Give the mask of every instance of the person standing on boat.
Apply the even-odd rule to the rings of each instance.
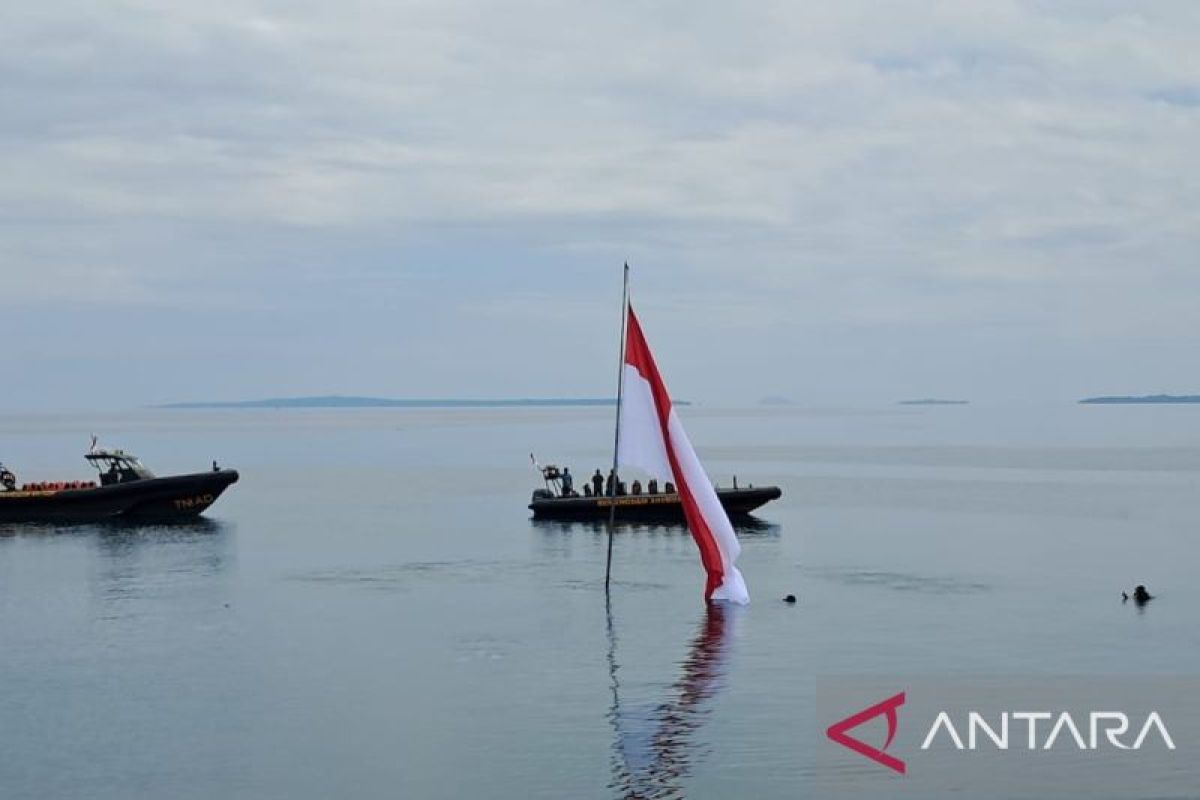
[[[569,471],[569,467],[564,467],[561,474],[562,494],[565,497],[570,497],[573,493],[573,477]]]
[[[616,475],[615,470],[610,470],[606,481],[605,490],[605,494],[608,496],[615,496],[616,490]]]
[[[598,497],[602,495],[604,484],[604,479],[600,469],[596,469],[592,477],[593,496]]]

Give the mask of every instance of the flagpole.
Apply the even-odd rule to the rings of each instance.
[[[623,279],[619,371],[615,420],[613,460],[612,465],[612,484],[610,496],[610,511],[608,523],[608,533],[605,584],[606,598],[608,595],[610,586],[616,501],[619,480],[617,472],[623,390],[623,383],[626,342],[626,329],[628,316],[629,266],[626,261],[623,271]]]

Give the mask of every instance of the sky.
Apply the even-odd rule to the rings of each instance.
[[[881,403],[925,395],[1009,402],[1067,402],[1092,393],[1200,392],[1195,366],[1200,336],[1200,4],[1190,1],[843,0],[837,3],[555,2],[251,2],[211,0],[201,3],[49,0],[5,5],[0,20],[0,411],[127,409],[156,403],[338,393],[397,397],[598,396],[614,391],[622,262],[631,263],[633,301],[674,395],[707,404],[743,404],[776,394],[804,404]]]

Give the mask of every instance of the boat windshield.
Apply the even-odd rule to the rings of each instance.
[[[155,478],[154,474],[148,469],[134,456],[119,450],[113,451],[99,450],[88,454],[84,457],[99,471],[101,485],[107,485]]]
[[[17,480],[15,474],[0,462],[0,490],[8,491],[12,491],[16,489]]]

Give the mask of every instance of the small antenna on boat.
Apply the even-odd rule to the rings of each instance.
[[[617,471],[620,439],[621,416],[623,393],[623,384],[626,343],[626,328],[628,319],[629,293],[629,265],[625,261],[623,271],[623,280],[620,337],[617,398],[616,404],[614,442],[610,495],[610,512],[609,516],[605,582],[605,593],[607,599],[610,587],[616,503],[619,477]]]

